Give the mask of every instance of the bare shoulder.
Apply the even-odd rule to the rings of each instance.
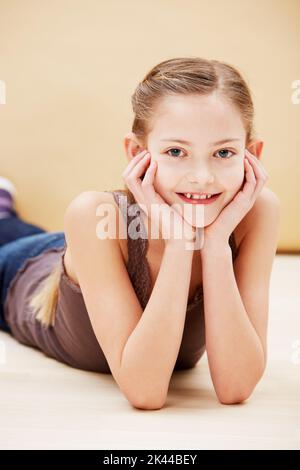
[[[257,209],[257,207],[261,208],[264,207],[268,207],[272,206],[276,207],[280,207],[280,200],[278,196],[269,188],[265,186],[260,193],[252,209]]]
[[[103,215],[99,213],[97,211],[101,204],[107,204],[106,210],[110,210],[111,207],[115,215],[117,224],[119,223],[120,215],[120,210],[116,202],[112,192],[108,191],[84,191],[71,200],[65,211],[64,218],[65,222],[75,216],[75,218],[78,214],[87,215],[92,215],[96,217],[98,213],[98,215]],[[117,229],[117,236],[119,232]]]
[[[237,241],[237,246],[239,246],[246,235],[252,227],[254,227],[259,218],[261,219],[267,217],[271,224],[276,222],[280,215],[281,204],[280,200],[276,194],[269,188],[265,186],[261,191],[256,200],[253,206],[239,224],[236,228],[234,232],[236,241]]]
[[[89,208],[94,209],[99,203],[104,202],[109,202],[116,205],[114,198],[112,193],[103,191],[83,191],[73,198],[66,208],[65,215],[66,215],[83,208],[85,209]]]
[[[280,200],[276,194],[268,187],[264,187],[257,198],[253,206],[246,216],[245,219],[245,223],[247,231],[258,221],[258,217],[261,220],[265,218],[272,223],[272,221],[276,221],[276,215],[279,216],[280,212],[281,205]]]
[[[90,222],[93,224],[93,216],[95,216],[93,228],[91,227],[94,231],[96,224],[97,210],[101,204],[108,204],[108,207],[113,207],[115,211],[116,230],[116,234],[122,253],[125,264],[128,258],[128,253],[126,239],[119,239],[119,223],[121,223],[120,234],[125,229],[124,220],[122,223],[119,208],[112,193],[108,191],[83,191],[73,198],[66,208],[64,216],[64,230],[66,241],[66,248],[64,256],[64,263],[67,274],[69,278],[79,285],[78,277],[75,270],[74,264],[72,261],[72,255],[69,241],[70,235],[70,230],[80,230],[81,226],[81,221],[86,230]],[[73,223],[74,219],[77,223]]]

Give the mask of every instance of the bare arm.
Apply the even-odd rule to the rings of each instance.
[[[202,254],[203,281],[206,340],[206,349],[211,375],[215,390],[220,401],[225,404],[238,402],[245,400],[260,378],[264,369],[264,354],[260,339],[247,314],[236,283],[233,267],[230,247],[226,245],[225,247],[217,247]]]
[[[269,289],[272,266],[278,242],[280,215],[280,203],[277,197],[269,191],[262,194],[249,215],[249,227],[239,249],[239,253],[233,265],[231,251],[229,245],[223,246],[219,244],[209,247],[201,252],[202,263],[206,333],[206,348],[211,373],[216,392],[220,401],[226,404],[235,403],[247,399],[262,376],[266,366],[267,356],[267,334],[269,303]]]
[[[148,303],[137,325],[130,335],[123,350],[121,364],[122,374],[137,389],[145,403],[157,403],[160,407],[166,397],[170,380],[176,361],[180,347],[184,328],[192,264],[193,251],[185,249],[184,243],[176,242],[166,245],[160,269]]]
[[[192,251],[185,250],[185,243],[180,240],[166,246],[159,273],[148,303],[144,312],[134,290],[123,258],[118,238],[106,238],[104,224],[97,226],[97,236],[95,236],[95,212],[103,202],[113,204],[113,196],[108,193],[83,192],[74,199],[67,208],[64,221],[65,230],[68,246],[71,251],[72,263],[76,273],[94,333],[106,358],[113,376],[121,390],[132,405],[137,408],[154,409],[162,406],[167,393],[170,378],[177,358],[184,329],[192,262]],[[110,210],[107,219],[108,226],[113,226],[116,218]],[[119,230],[119,222],[124,223],[123,219],[117,216],[117,233]]]

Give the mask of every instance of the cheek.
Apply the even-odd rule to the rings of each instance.
[[[226,178],[226,187],[227,187],[229,191],[233,191],[234,192],[240,188],[243,185],[245,173],[244,172],[244,167],[239,164],[232,168],[230,170],[224,177]]]
[[[164,164],[159,163],[156,170],[154,180],[154,187],[161,192],[165,192],[171,190],[175,187],[176,183],[176,179],[174,176],[174,172],[170,171],[170,170],[167,165],[162,165]]]

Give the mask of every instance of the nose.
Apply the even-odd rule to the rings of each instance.
[[[201,187],[205,187],[207,183],[208,184],[213,182],[214,180],[214,175],[213,173],[207,165],[201,165],[201,169],[199,167],[193,171],[189,172],[188,177],[188,181],[192,183],[192,182],[196,183]]]

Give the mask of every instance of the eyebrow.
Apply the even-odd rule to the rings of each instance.
[[[219,141],[212,143],[210,143],[211,146],[224,144],[230,142],[235,141],[239,141],[242,139],[238,138],[230,138],[226,139],[223,139]],[[174,142],[190,145],[192,145],[192,143],[188,141],[180,139],[173,138],[170,138],[166,139],[161,139],[161,141]]]

